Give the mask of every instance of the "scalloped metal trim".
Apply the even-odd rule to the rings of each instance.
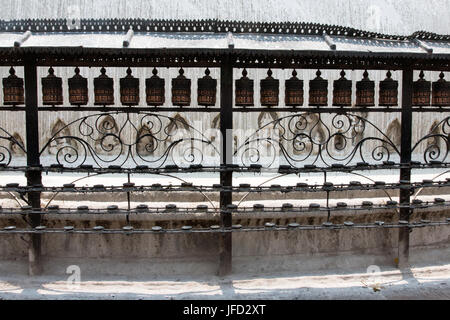
[[[396,40],[404,40],[415,39],[445,41],[450,41],[450,35],[441,35],[424,31],[418,31],[409,36],[383,34],[361,30],[353,28],[334,25],[298,22],[280,22],[264,23],[237,21],[205,20],[161,20],[139,19],[81,19],[77,21],[64,19],[21,19],[19,20],[0,20],[0,32],[24,32],[28,30],[35,33],[46,32],[126,32],[131,28],[136,32],[201,32],[224,33],[230,32],[237,33],[278,34],[317,35],[321,35],[325,33],[332,36],[361,37],[366,38]]]

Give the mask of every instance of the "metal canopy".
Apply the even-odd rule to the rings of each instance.
[[[316,52],[320,54],[332,52],[339,56],[385,56],[390,54],[394,57],[411,57],[429,59],[450,57],[450,36],[423,32],[417,32],[409,36],[388,35],[375,33],[344,27],[314,24],[296,23],[252,23],[211,20],[203,21],[177,21],[130,19],[98,20],[86,19],[75,23],[61,19],[55,20],[30,20],[0,21],[0,50],[4,55],[13,50],[15,54],[22,52],[57,53],[71,53],[74,48],[104,51],[126,53],[123,49],[131,50],[164,51],[187,49],[196,52],[204,52],[204,50],[223,50],[233,49],[241,54],[265,51],[268,55],[281,51],[297,53],[302,52]]]
[[[133,36],[128,47],[132,49],[181,49],[185,48],[194,49],[225,49],[229,47],[227,33],[221,33],[166,33],[138,33]],[[122,49],[126,33],[65,33],[60,32],[56,33],[32,33],[30,37],[19,46],[23,48],[51,48],[75,47],[105,49]],[[234,49],[257,50],[316,51],[328,51],[332,50],[325,40],[323,36],[297,35],[285,35],[237,34],[232,36],[234,44]],[[405,55],[417,53],[426,54],[427,52],[416,43],[411,40],[391,40],[347,37],[343,36],[328,36],[335,45],[335,51],[369,53],[400,53]],[[433,53],[450,55],[450,41],[420,41],[425,45],[433,49]],[[0,48],[13,48],[16,41],[22,37],[23,33],[8,33],[2,32],[0,36]]]

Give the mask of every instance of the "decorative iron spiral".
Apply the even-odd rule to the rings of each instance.
[[[277,162],[275,158],[278,154],[289,164],[294,167],[298,167],[308,164],[317,164],[321,163],[325,166],[331,166],[333,161],[347,165],[358,158],[359,161],[366,163],[380,162],[390,159],[392,151],[399,155],[399,151],[397,147],[378,127],[368,120],[355,114],[345,113],[335,114],[329,121],[319,113],[303,113],[285,116],[265,124],[244,140],[243,144],[237,147],[234,154],[236,156],[240,154],[241,164],[262,162],[263,158],[267,167]],[[272,152],[273,158],[263,157],[261,149],[250,148],[251,143],[255,141],[271,143],[279,152]],[[373,136],[367,136],[366,129],[369,125],[377,133]],[[359,141],[355,140],[358,136],[362,137]],[[277,137],[272,135],[279,133]],[[338,140],[338,144],[333,143]]]
[[[219,155],[218,149],[200,132],[182,120],[158,114],[141,112],[137,114],[137,120],[131,118],[129,113],[123,112],[110,112],[85,116],[75,120],[60,129],[46,142],[41,150],[40,154],[49,149],[52,142],[59,142],[56,154],[56,162],[65,166],[75,167],[87,164],[92,164],[101,168],[112,164],[121,166],[128,165],[152,164],[153,166],[160,167],[170,162],[182,165],[201,164],[204,159],[202,149],[197,146],[193,149],[186,147],[186,142],[193,143],[199,143],[211,148]],[[174,153],[181,154],[181,160],[173,156]],[[70,135],[66,134],[68,128],[74,130]],[[118,121],[120,117],[125,117],[125,121]],[[194,133],[201,138],[191,137]],[[176,148],[185,148],[179,152]],[[136,124],[143,129],[139,129]]]

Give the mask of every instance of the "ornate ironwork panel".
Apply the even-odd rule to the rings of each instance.
[[[122,167],[141,166],[161,167],[165,165],[175,165],[181,167],[196,165],[204,165],[207,161],[218,164],[219,154],[216,145],[206,138],[203,133],[191,126],[181,117],[171,117],[159,114],[142,112],[135,114],[123,112],[109,112],[98,114],[93,114],[79,118],[60,128],[52,136],[44,145],[40,152],[42,160],[49,165],[58,164],[67,167],[78,167],[86,165],[103,168],[113,165]],[[205,159],[206,154],[215,156]]]
[[[258,163],[268,167],[283,164],[287,164],[293,167],[302,167],[306,165],[314,165],[328,167],[339,165],[349,165],[350,163],[381,164],[399,155],[398,147],[378,126],[362,116],[351,113],[346,113],[326,115],[319,113],[306,112],[285,116],[266,123],[252,134],[245,138],[244,142],[236,147],[234,154],[239,164],[247,166]]]

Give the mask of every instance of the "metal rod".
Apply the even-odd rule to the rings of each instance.
[[[149,207],[144,210],[135,208],[129,209],[124,209],[118,208],[112,211],[106,208],[83,208],[83,210],[76,208],[45,208],[38,210],[34,210],[28,207],[23,207],[19,208],[1,208],[0,215],[20,215],[34,213],[42,215],[53,214],[75,214],[86,213],[94,215],[103,214],[131,214],[150,214],[170,212],[189,213],[200,212],[197,208],[178,207],[170,210],[163,207]],[[280,207],[264,207],[264,213],[271,212],[277,213],[280,212],[301,213],[316,212],[341,211],[388,210],[407,208],[413,209],[440,208],[445,208],[450,207],[450,201],[441,201],[443,202],[426,201],[416,204],[373,204],[349,205],[344,208],[336,206],[332,207],[324,207],[312,208],[308,206],[299,206],[293,207],[287,210]],[[233,211],[236,213],[248,213],[257,214],[262,211],[248,207],[238,207]],[[202,209],[201,212],[209,214],[214,215],[218,211],[213,207],[210,209]]]
[[[39,147],[39,141],[38,106],[37,68],[33,56],[29,56],[24,69],[25,87],[25,100],[26,110],[25,115],[26,131],[27,163],[28,166],[40,166]],[[41,236],[38,234],[32,234],[29,244],[29,275],[38,275],[41,271],[40,257],[41,253]],[[28,191],[28,202],[34,210],[40,210],[41,206],[41,193],[38,191]],[[40,185],[42,184],[41,172],[37,171],[26,171],[27,182],[27,186]],[[41,222],[41,215],[37,213],[32,213],[28,216],[32,227],[38,226]]]
[[[28,30],[19,37],[14,43],[14,47],[19,47],[32,35],[30,30]]]
[[[127,191],[127,205],[129,212],[131,209],[131,192],[129,191]],[[131,181],[130,177],[130,173],[128,171],[127,176],[127,182],[130,183]],[[129,214],[127,214],[126,219],[127,224],[129,224]]]
[[[232,164],[232,147],[233,139],[232,135],[233,123],[233,107],[232,103],[233,91],[233,70],[229,58],[225,58],[221,67],[220,84],[220,128],[222,140],[221,143],[221,165],[227,166]],[[232,238],[231,233],[221,233],[219,243],[219,275],[223,276],[231,273],[232,269]],[[231,190],[227,191],[220,191],[221,224],[223,228],[231,227],[232,220],[231,212],[226,211],[227,206],[232,203],[232,195]],[[232,185],[232,171],[220,172],[220,184],[231,189]]]
[[[117,107],[113,106],[109,107],[97,106],[86,106],[82,107],[74,106],[57,106],[51,107],[41,106],[37,109],[40,111],[58,112],[62,111],[81,112],[89,111],[110,112],[112,111],[132,113],[147,112],[218,112],[221,110],[219,108],[211,107],[135,107],[137,106],[129,107]],[[0,110],[4,110],[1,106]]]
[[[401,126],[401,163],[411,163],[412,120],[412,112],[411,114],[412,100],[413,70],[412,68],[405,68],[402,72],[402,103]],[[398,268],[406,268],[409,264],[409,251],[410,231],[408,227],[399,228],[398,255]],[[400,189],[399,198],[401,204],[409,204],[410,202],[411,189]],[[411,168],[400,168],[400,180],[409,182],[411,178]],[[401,208],[400,213],[399,220],[408,221],[413,210],[409,208]]]
[[[414,43],[424,50],[429,54],[432,54],[433,52],[433,48],[432,48],[420,40],[416,38],[414,38],[413,41]]]
[[[87,111],[110,112],[125,112],[129,113],[150,112],[220,112],[220,108],[216,107],[130,107],[117,107],[113,106],[109,107],[87,106],[80,107],[76,106],[39,106],[38,111],[45,112],[83,112]],[[401,108],[393,107],[354,107],[350,108],[344,107],[323,107],[319,108],[311,107],[271,107],[267,108],[255,107],[235,107],[232,112],[241,112],[245,113],[250,112],[302,112],[325,113],[342,113],[350,112],[355,113],[359,112],[378,113],[397,113],[401,112]],[[423,113],[428,112],[437,113],[450,112],[450,107],[432,106],[430,107],[412,107],[410,112],[418,112]],[[27,108],[20,106],[0,106],[0,111],[10,111],[23,112]]]
[[[234,232],[285,231],[325,230],[356,229],[400,229],[409,228],[411,229],[429,227],[450,226],[450,221],[430,221],[428,222],[422,222],[402,224],[403,223],[384,223],[362,224],[354,224],[350,226],[343,224],[301,225],[294,227],[287,225],[276,225],[269,228],[265,226],[234,228],[230,227],[217,229],[203,228],[185,230],[181,229],[163,229],[158,231],[151,229],[134,229],[130,230],[116,229],[103,229],[99,231],[91,229],[78,229],[72,228],[68,231],[64,229],[54,228],[28,229],[18,229],[11,225],[0,230],[0,234],[34,234],[55,233],[78,234],[159,234],[172,233],[176,234],[189,233],[226,233],[230,234]]]
[[[0,191],[25,193],[38,192],[54,192],[77,193],[83,193],[94,192],[98,193],[109,192],[124,192],[128,191],[139,192],[151,192],[155,191],[166,192],[177,192],[181,191],[200,192],[221,192],[221,199],[225,201],[226,197],[233,192],[252,192],[256,193],[269,192],[291,193],[294,192],[314,192],[335,191],[344,191],[359,190],[363,191],[382,190],[404,190],[409,192],[417,188],[439,188],[450,187],[450,180],[444,181],[437,181],[408,183],[404,182],[396,183],[375,182],[374,184],[365,183],[357,184],[334,184],[325,188],[322,184],[301,186],[293,185],[247,186],[215,185],[171,185],[173,184],[163,185],[159,184],[134,186],[131,187],[95,185],[91,187],[61,186],[57,187],[35,186],[0,186]],[[232,174],[232,171],[221,172],[222,177],[223,175]],[[408,168],[401,168],[405,170],[411,170]],[[33,173],[38,171],[27,171]],[[162,173],[159,175],[168,175]]]
[[[234,49],[234,41],[232,32],[228,32],[227,34],[227,38],[228,48],[230,49]]]
[[[123,47],[129,47],[129,46],[134,35],[134,31],[133,30],[131,26],[127,33],[123,42]]]
[[[322,37],[323,35],[324,40],[330,48],[332,50],[336,50],[336,45],[328,34],[324,31]]]
[[[164,167],[156,168],[152,167],[144,168],[125,168],[103,167],[91,167],[87,168],[83,167],[45,166],[0,166],[0,171],[34,171],[64,173],[68,172],[75,173],[123,173],[152,174],[175,173],[208,172],[221,172],[230,171],[234,172],[269,173],[275,173],[279,172],[279,167],[269,168],[258,168],[250,166],[211,166],[189,167]],[[357,164],[349,164],[343,167],[322,167],[318,166],[314,167],[291,167],[283,168],[283,173],[297,174],[302,173],[344,172],[365,171],[396,169],[404,168],[417,169],[426,169],[430,168],[437,169],[449,169],[450,163],[442,162],[432,163],[412,163],[406,164],[402,163],[376,164],[364,163],[363,165]]]

